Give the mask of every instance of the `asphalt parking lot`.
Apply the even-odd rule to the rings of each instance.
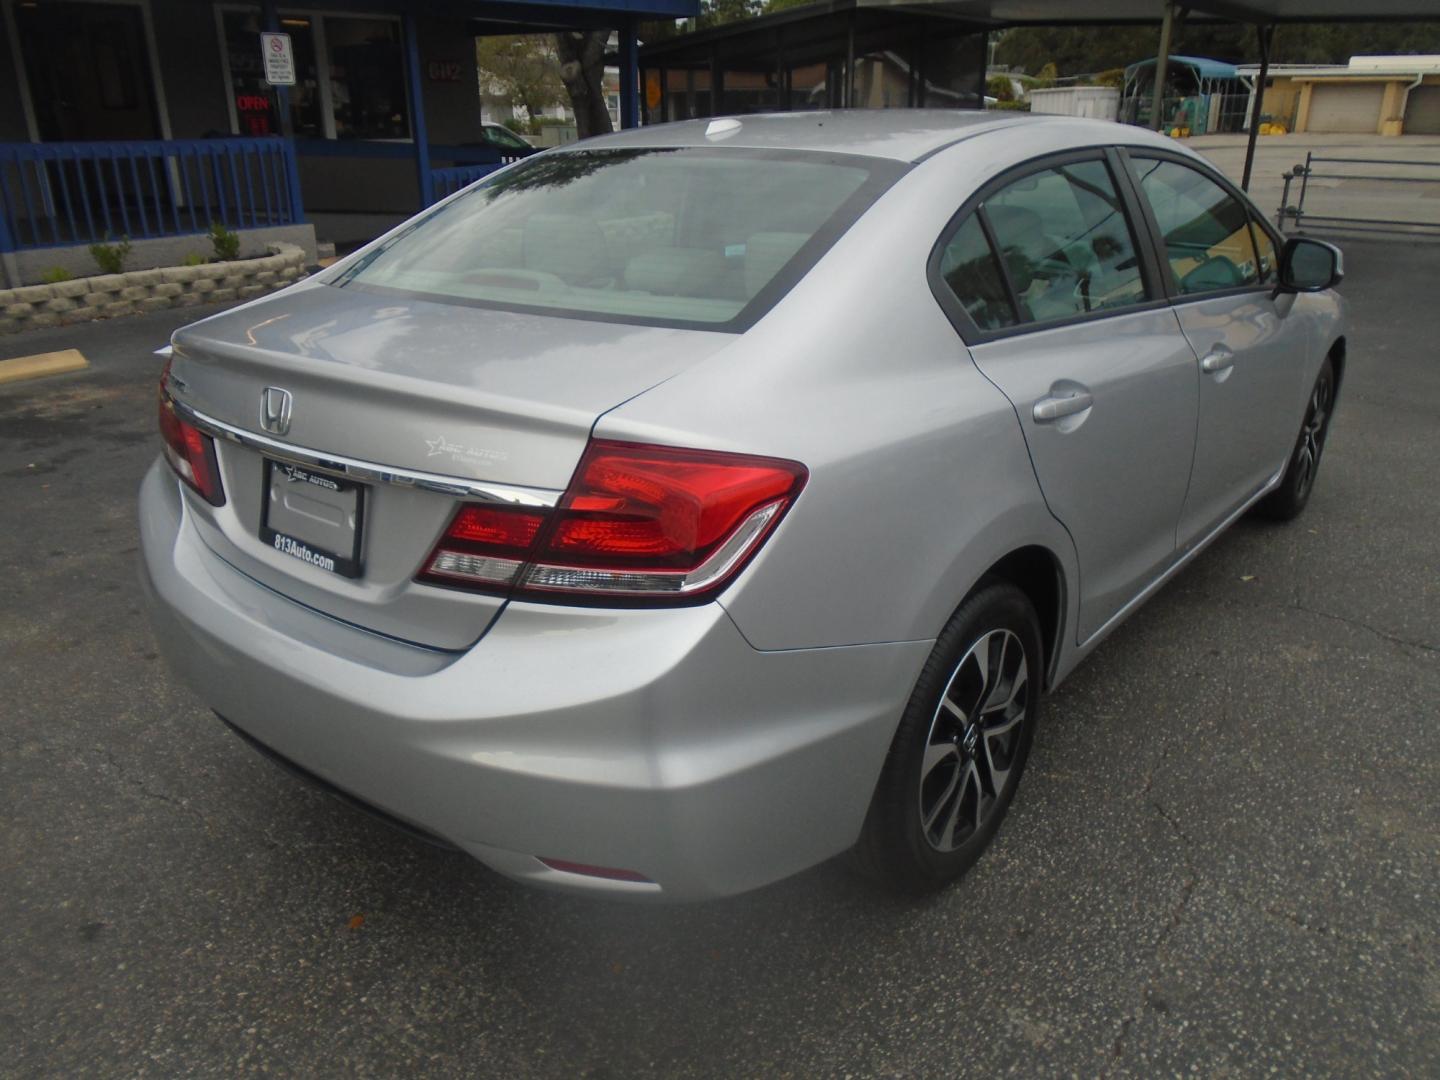
[[[190,310],[0,339],[0,358],[74,345],[91,359],[91,371],[0,388],[0,1048],[0,1075],[381,1075],[1172,1075],[1440,1075],[1440,321],[1440,245],[1347,243],[1350,365],[1316,493],[1305,516],[1286,528],[1243,521],[1129,622],[1049,700],[1026,781],[996,845],[958,887],[924,903],[891,900],[829,866],[733,901],[668,909],[622,906],[524,891],[460,856],[427,847],[298,784],[232,737],[157,659],[136,585],[135,488],[154,454],[155,348]]]

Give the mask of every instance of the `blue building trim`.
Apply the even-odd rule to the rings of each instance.
[[[413,11],[407,11],[403,18],[403,44],[406,60],[408,93],[411,116],[411,129],[421,208],[428,206],[434,201],[434,187],[431,172],[429,145],[422,86],[417,21]]]
[[[620,111],[620,125],[622,129],[638,127],[640,119],[638,64],[638,45],[635,20],[627,20],[618,30],[618,51]]]

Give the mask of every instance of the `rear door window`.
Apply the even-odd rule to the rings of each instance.
[[[1098,159],[1072,162],[1040,170],[1000,187],[959,224],[941,248],[939,275],[978,329],[992,331],[1020,324],[1056,322],[1134,306],[1148,299],[1134,237],[1124,206],[1107,165]]]
[[[946,285],[959,301],[976,326],[983,330],[995,330],[1014,325],[1016,321],[1015,313],[999,261],[984,232],[977,216],[972,214],[966,218],[943,248],[940,265],[940,274]]]
[[[1022,321],[1047,322],[1140,303],[1146,299],[1139,261],[1123,205],[1105,163],[1095,160],[1057,166],[1017,180],[986,199],[983,205],[1021,310]]]
[[[1154,215],[1178,291],[1186,296],[1260,284],[1263,272],[1250,228],[1250,216],[1245,206],[1216,182],[1194,168],[1174,161],[1134,156],[1133,161],[1142,193]]]

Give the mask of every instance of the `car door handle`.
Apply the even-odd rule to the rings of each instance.
[[[1032,414],[1036,423],[1049,423],[1085,411],[1093,406],[1093,395],[1087,391],[1078,391],[1064,396],[1048,396],[1037,401],[1033,407]]]
[[[1217,346],[1204,356],[1200,361],[1200,367],[1203,373],[1214,374],[1232,368],[1235,362],[1235,354],[1229,349],[1223,346]]]

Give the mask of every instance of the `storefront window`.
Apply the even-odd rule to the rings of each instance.
[[[105,140],[158,138],[160,134],[153,90],[153,78],[144,42],[142,14],[138,7],[105,3],[19,4],[12,7],[24,56],[39,136],[42,140]],[[19,112],[18,102],[4,107]]]
[[[276,116],[274,95],[264,80],[258,33],[260,29],[258,14],[238,11],[222,11],[222,21],[227,63],[239,135],[258,136],[277,133],[279,128]]]
[[[280,21],[280,31],[290,34],[296,69],[296,84],[290,88],[289,99],[293,131],[296,136],[315,138],[325,138],[315,44],[310,18],[284,17]]]
[[[408,138],[410,133],[398,23],[390,20],[326,17],[324,25],[329,65],[330,93],[334,116],[337,138]]]
[[[409,138],[410,132],[398,23],[390,20],[330,16],[318,17],[282,14],[279,30],[290,34],[296,69],[297,84],[289,88],[290,118],[294,135],[307,138]],[[259,40],[262,24],[258,10],[221,9],[225,41],[238,133],[249,136],[281,134],[275,90],[265,82]],[[324,57],[317,47],[317,38],[324,41]]]

